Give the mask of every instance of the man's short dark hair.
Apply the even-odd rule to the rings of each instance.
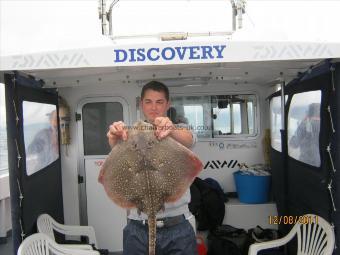
[[[163,92],[165,95],[166,100],[169,101],[169,91],[168,87],[164,84],[160,82],[156,81],[151,81],[144,85],[141,92],[141,97],[142,101],[145,95],[146,91],[150,89],[159,92]]]

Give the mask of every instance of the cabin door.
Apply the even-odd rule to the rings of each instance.
[[[78,138],[80,142],[79,171],[81,223],[90,225],[94,227],[99,248],[103,249],[107,249],[113,252],[122,250],[123,240],[122,234],[126,223],[126,211],[113,203],[107,196],[102,185],[98,183],[97,179],[101,166],[111,149],[108,143],[106,135],[109,126],[112,122],[121,120],[128,124],[128,106],[125,100],[119,97],[103,97],[99,98],[87,98],[81,101],[78,107],[77,115],[78,123]]]

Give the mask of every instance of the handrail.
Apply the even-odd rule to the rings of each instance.
[[[171,40],[186,40],[188,36],[222,36],[226,35],[229,36],[233,34],[236,30],[236,23],[238,23],[238,28],[241,29],[242,27],[242,15],[245,11],[246,0],[228,0],[231,2],[232,10],[232,31],[220,32],[215,33],[213,32],[194,33],[184,32],[178,34],[184,34],[187,36],[180,36],[179,38],[176,32],[176,36],[170,36],[170,41]],[[163,33],[136,35],[117,36],[113,36],[112,12],[113,8],[120,0],[113,0],[109,7],[109,11],[106,13],[106,0],[99,0],[99,16],[102,22],[102,31],[103,35],[107,35],[106,26],[107,25],[106,21],[110,22],[109,23],[109,31],[108,36],[112,39],[125,39],[141,37],[158,37],[159,39],[166,40],[165,37],[168,38],[169,36],[161,36],[163,35],[172,34],[170,33]],[[237,22],[235,21],[237,17]]]
[[[6,170],[10,169],[7,167],[2,167],[1,169],[0,167],[0,171]]]
[[[9,169],[7,168],[0,168],[0,179],[8,178],[9,176]],[[1,193],[0,196],[1,198]]]
[[[116,5],[119,1],[120,0],[115,0],[111,3],[108,14],[106,15],[108,15],[109,25],[109,35],[112,36],[112,10],[115,4]]]

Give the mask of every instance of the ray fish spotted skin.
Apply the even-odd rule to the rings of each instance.
[[[134,124],[133,128],[128,131],[128,140],[119,142],[112,150],[103,164],[99,174],[98,181],[102,183],[107,194],[112,201],[123,208],[137,208],[139,212],[143,212],[148,216],[149,238],[149,255],[155,255],[156,233],[156,214],[164,207],[164,203],[174,202],[182,196],[202,169],[203,167],[202,163],[194,153],[170,137],[160,140],[155,137],[153,125],[141,121]]]

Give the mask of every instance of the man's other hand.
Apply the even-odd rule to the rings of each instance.
[[[117,141],[121,139],[125,141],[128,137],[128,133],[125,125],[124,122],[120,121],[119,121],[111,124],[107,133],[108,141],[111,147],[112,148],[117,142]]]
[[[175,127],[171,120],[167,117],[156,117],[154,121],[154,125],[156,126],[155,135],[159,140],[164,138],[171,134],[171,133],[175,128]]]

